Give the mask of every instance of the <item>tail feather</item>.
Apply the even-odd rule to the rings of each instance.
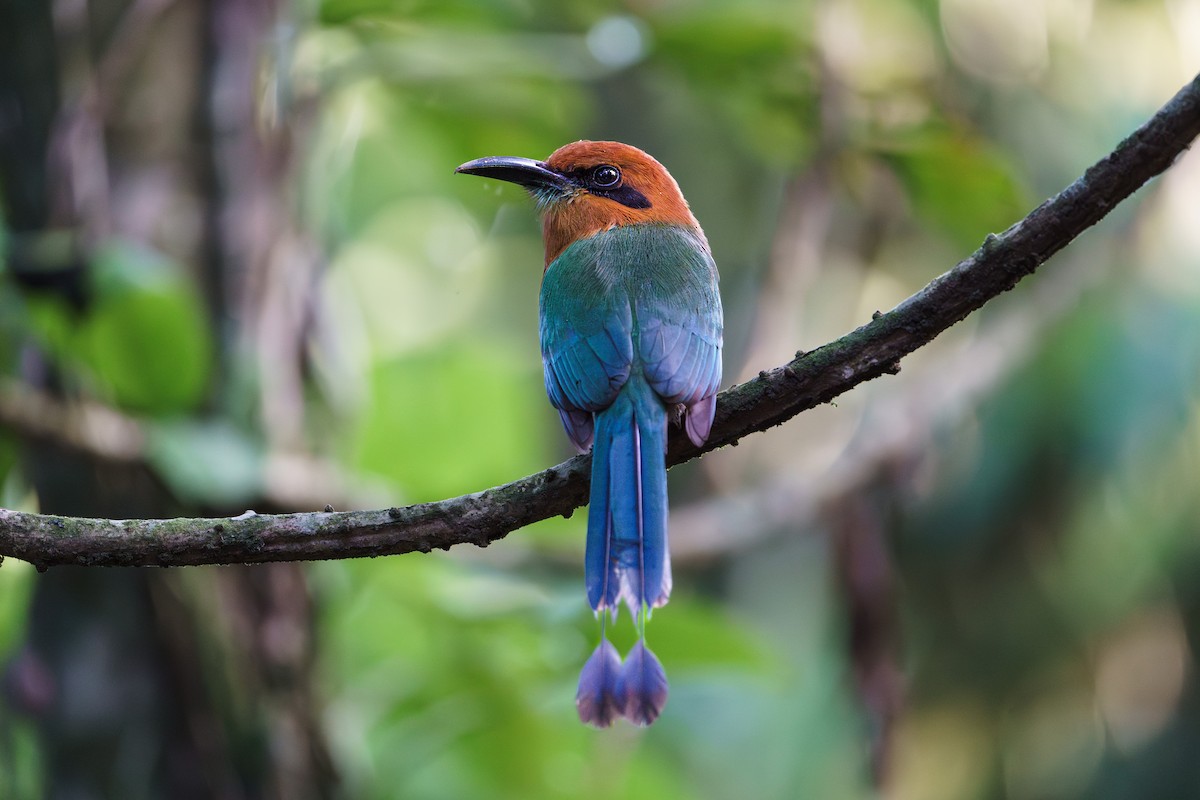
[[[636,410],[639,439],[638,462],[640,483],[641,553],[643,586],[640,600],[651,608],[661,606],[667,602],[671,585],[667,540],[668,502],[665,458],[667,427],[666,409],[651,390],[647,389],[648,398],[641,397]]]
[[[600,422],[594,439],[585,558],[585,580],[589,604],[596,611],[615,607],[619,582],[609,567],[612,521],[609,509],[610,483],[609,454],[611,450],[611,438],[607,424]]]
[[[581,672],[576,698],[577,710],[581,721],[599,728],[609,727],[616,718],[622,715],[629,704],[628,691],[622,688],[622,666],[620,657],[614,646],[606,639],[602,639]]]
[[[640,514],[642,492],[639,456],[640,436],[636,423],[636,412],[631,410],[616,421],[611,430],[609,505],[611,524],[608,567],[619,586],[617,601],[623,601],[635,617],[639,608],[642,590],[643,533]]]
[[[667,420],[665,407],[642,376],[633,375],[610,407],[596,415],[587,546],[585,565],[589,602],[596,611],[614,607],[623,599],[635,616],[643,604],[652,607],[666,604],[671,584],[667,542],[667,496],[665,458]]]
[[[637,726],[647,726],[654,722],[661,713],[667,701],[669,689],[668,682],[662,664],[646,645],[644,639],[639,639],[621,667],[614,691],[614,703],[620,707],[622,715]]]

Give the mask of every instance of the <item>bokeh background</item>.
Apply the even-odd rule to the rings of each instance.
[[[543,156],[575,138],[617,138],[651,151],[673,171],[707,232],[723,275],[728,385],[840,336],[913,293],[1100,158],[1200,69],[1200,0],[436,0],[6,0],[0,17],[0,506],[115,517],[374,507],[450,497],[505,482],[564,459],[570,452],[542,389],[535,331],[541,247],[531,205],[515,187],[452,174],[455,165],[481,155]],[[573,711],[574,680],[597,635],[581,589],[582,515],[539,523],[487,548],[353,562],[173,570],[35,570],[9,558],[0,568],[0,798],[896,798],[906,800],[1200,797],[1200,210],[1200,158],[1193,152],[1034,276],[878,380],[769,432],[671,471],[675,595],[650,630],[673,686],[667,711],[652,729],[587,730]]]

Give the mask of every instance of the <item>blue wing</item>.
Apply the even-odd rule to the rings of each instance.
[[[685,429],[693,442],[699,446],[707,439],[715,410],[715,396],[719,388],[722,374],[721,358],[723,343],[722,307],[717,286],[716,268],[706,247],[697,245],[671,248],[674,258],[666,263],[666,269],[654,270],[642,287],[635,305],[639,331],[638,354],[645,375],[652,388],[665,402],[683,404],[686,409]]]
[[[552,404],[558,409],[568,436],[580,452],[586,451],[593,439],[593,413],[609,407],[628,378],[634,358],[632,310],[624,293],[605,285],[597,272],[595,255],[591,248],[571,248],[556,260],[544,278],[540,303],[540,334],[546,391]]]

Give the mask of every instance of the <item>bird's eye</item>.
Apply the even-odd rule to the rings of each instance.
[[[621,180],[621,173],[616,167],[609,165],[600,165],[592,170],[590,177],[590,181],[594,187],[605,189],[609,189],[618,185]]]

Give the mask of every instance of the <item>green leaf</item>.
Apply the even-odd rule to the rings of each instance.
[[[432,499],[495,485],[546,466],[550,462],[545,441],[547,415],[553,415],[542,394],[540,381],[530,380],[528,374],[508,362],[503,353],[463,346],[389,360],[376,366],[371,377],[370,402],[354,436],[353,467],[385,476],[404,488],[411,499]]]
[[[232,425],[222,422],[181,421],[156,423],[151,429],[148,444],[148,457],[156,472],[168,485],[177,498],[190,504],[219,508],[233,508],[260,496],[263,480],[263,454],[258,444]]]
[[[176,413],[192,409],[203,399],[211,374],[213,346],[202,303],[193,286],[180,275],[176,267],[155,254],[124,244],[113,244],[101,251],[94,264],[95,300],[89,314],[77,332],[79,353],[92,373],[99,392],[121,407],[157,414]]]
[[[891,165],[905,187],[916,214],[931,227],[942,230],[958,246],[973,249],[990,233],[1002,231],[1018,220],[1026,211],[1025,193],[1016,178],[1014,166],[998,152],[976,137],[959,131],[932,130],[921,132],[907,141],[879,149],[884,161]]]

